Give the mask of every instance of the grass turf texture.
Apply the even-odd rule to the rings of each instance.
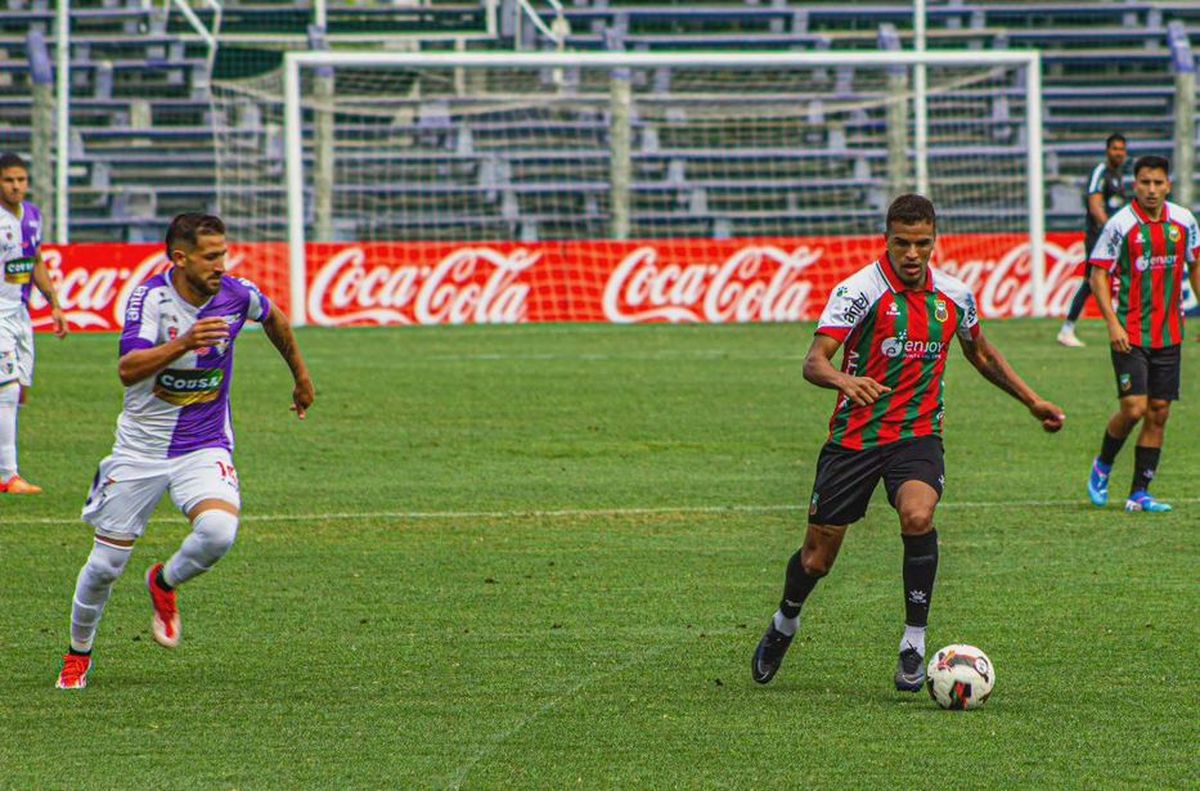
[[[113,336],[39,339],[38,382],[22,418],[23,471],[49,494],[0,500],[3,582],[0,586],[0,784],[6,787],[439,787],[982,786],[1181,786],[1197,784],[1197,510],[1200,345],[1185,345],[1184,398],[1174,411],[1155,493],[1177,507],[1166,516],[1121,513],[1130,474],[1132,440],[1117,463],[1108,510],[1087,506],[1084,481],[1115,395],[1101,326],[1081,327],[1087,350],[1054,345],[1055,322],[989,324],[986,330],[1025,376],[1069,413],[1065,432],[1053,437],[953,351],[947,379],[947,493],[937,518],[943,549],[928,648],[959,641],[981,645],[996,663],[999,683],[980,712],[942,712],[926,696],[895,693],[890,684],[903,617],[898,527],[880,491],[867,518],[851,529],[837,566],[809,600],[801,632],[775,682],[760,688],[749,679],[749,657],[780,595],[785,561],[800,541],[815,462],[835,396],[805,384],[799,371],[812,326],[534,327],[299,332],[320,396],[303,425],[288,413],[290,378],[263,336],[247,334],[240,343],[233,405],[246,519],[234,550],[214,571],[181,589],[184,643],[169,653],[150,640],[143,569],[171,553],[187,531],[184,520],[164,505],[108,604],[88,689],[72,694],[52,688],[66,642],[71,590],[91,540],[76,516],[97,461],[108,451],[120,397]]]

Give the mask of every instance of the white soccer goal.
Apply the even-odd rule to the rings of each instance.
[[[298,324],[460,319],[473,308],[476,320],[768,320],[810,316],[797,308],[796,278],[772,277],[764,293],[740,301],[727,270],[740,270],[743,292],[754,267],[799,272],[818,293],[879,254],[883,212],[893,196],[920,188],[937,204],[942,241],[937,264],[961,273],[1022,266],[1030,286],[1025,313],[1040,315],[1046,310],[1040,60],[1034,52],[937,52],[620,53],[287,53],[282,70],[255,79],[214,84],[220,210],[239,241],[287,241],[293,318]],[[464,283],[483,259],[508,276],[474,281],[495,291],[540,268],[535,294],[514,312],[475,301],[458,308],[407,314],[397,303],[414,296],[433,269],[456,266]],[[358,276],[325,272],[322,256],[342,255],[340,244],[358,244]],[[927,93],[914,95],[914,66],[924,66]],[[329,309],[330,292],[340,288],[341,314]]]

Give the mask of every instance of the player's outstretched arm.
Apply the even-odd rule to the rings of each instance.
[[[965,356],[986,379],[1018,400],[1027,407],[1032,415],[1041,421],[1043,428],[1048,432],[1055,432],[1062,428],[1066,416],[1061,408],[1054,404],[1041,398],[1015,371],[1003,356],[981,332],[972,340],[960,339]]]
[[[820,387],[837,390],[858,406],[873,404],[886,394],[892,392],[890,388],[869,377],[855,377],[838,370],[832,363],[832,358],[842,343],[836,339],[825,334],[816,334],[807,354],[804,367],[804,376],[807,381]]]
[[[1120,323],[1111,305],[1111,280],[1109,272],[1099,266],[1091,266],[1089,278],[1096,303],[1106,323],[1109,333],[1111,346],[1117,352],[1128,353],[1131,349],[1127,332]]]
[[[54,334],[59,338],[65,338],[68,333],[68,326],[63,312],[57,297],[57,293],[45,263],[39,250],[33,272],[33,280],[36,287],[50,305],[52,321],[54,326]]]
[[[265,333],[289,367],[294,378],[293,403],[291,408],[301,420],[305,418],[307,409],[311,406],[315,398],[315,390],[306,365],[301,355],[288,319],[276,306],[272,305],[270,312],[262,324]]]
[[[215,345],[229,336],[229,329],[224,319],[219,317],[209,317],[197,321],[187,332],[168,342],[149,348],[131,350],[120,357],[118,364],[118,372],[123,385],[130,386],[157,373],[168,366],[172,362],[192,350]]]

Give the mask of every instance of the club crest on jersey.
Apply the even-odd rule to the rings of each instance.
[[[940,323],[945,323],[949,317],[947,306],[945,301],[940,299],[935,302],[935,319]]]
[[[1169,240],[1173,243],[1178,242],[1180,237],[1180,233],[1177,227],[1173,225],[1169,225],[1167,231],[1167,235]]]

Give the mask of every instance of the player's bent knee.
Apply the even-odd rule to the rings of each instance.
[[[934,514],[933,509],[916,509],[901,512],[900,517],[902,535],[917,536],[927,534],[933,530]]]
[[[239,520],[238,516],[222,509],[211,509],[200,512],[192,521],[193,530],[204,543],[211,558],[218,558],[227,553],[235,541],[239,525]]]
[[[117,547],[106,543],[96,542],[85,564],[85,571],[91,580],[102,585],[111,585],[122,575],[131,555],[131,547]]]
[[[1134,422],[1141,420],[1147,414],[1147,403],[1143,400],[1131,401],[1122,401],[1121,408],[1121,413],[1127,419]]]

